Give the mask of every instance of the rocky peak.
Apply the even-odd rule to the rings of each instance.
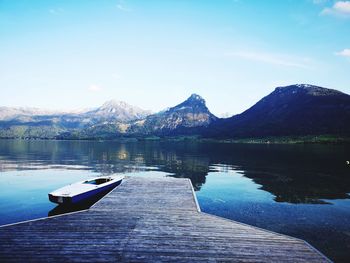
[[[110,101],[106,101],[100,108],[101,109],[107,109],[118,108],[122,107],[123,108],[131,106],[129,105],[125,102],[116,100],[108,100]]]
[[[164,111],[151,115],[146,118],[142,124],[137,124],[131,127],[130,129],[137,132],[153,133],[158,134],[180,134],[183,132],[187,133],[183,129],[189,128],[202,127],[208,126],[213,121],[217,120],[217,117],[213,115],[205,105],[205,100],[200,96],[196,94],[192,94],[191,96],[181,103]]]
[[[276,88],[274,93],[285,95],[283,94],[305,94],[313,96],[328,96],[344,94],[342,92],[317,86],[308,84],[293,84],[295,85],[291,85],[282,87],[278,87]]]
[[[208,113],[209,111],[207,107],[206,106],[205,100],[199,95],[195,94],[192,94],[191,96],[181,103],[169,109],[171,111],[176,110],[174,111],[179,111],[179,110],[183,111],[187,111],[187,110],[191,111],[194,110]]]
[[[196,94],[192,94],[188,99],[183,102],[183,103],[194,104],[204,105],[205,107],[205,101],[200,95]]]
[[[86,115],[103,120],[113,121],[114,120],[122,122],[126,122],[143,118],[150,114],[150,112],[141,109],[135,106],[130,105],[126,102],[115,100],[110,100],[105,102],[102,106],[92,111],[87,112]]]

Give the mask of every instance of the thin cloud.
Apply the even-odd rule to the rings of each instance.
[[[49,13],[53,14],[54,15],[58,15],[63,13],[64,11],[64,9],[62,8],[51,8],[50,10],[49,8]]]
[[[121,0],[120,0],[116,6],[119,10],[125,12],[129,12],[133,10],[129,8],[126,6],[126,5],[125,1]]]
[[[342,17],[350,17],[350,1],[338,1],[334,3],[332,7],[328,7],[323,9],[321,13],[321,15],[330,15]]]
[[[98,92],[102,90],[103,89],[99,86],[95,84],[91,84],[88,88],[88,91],[93,92]]]
[[[228,56],[240,58],[248,60],[256,61],[274,65],[289,67],[294,67],[299,68],[308,69],[312,68],[307,64],[311,61],[307,58],[297,58],[285,55],[268,53],[247,52],[243,51],[238,51],[240,52],[232,52],[226,53],[226,56]]]
[[[334,53],[336,54],[336,55],[350,58],[350,49],[345,49],[339,52]]]

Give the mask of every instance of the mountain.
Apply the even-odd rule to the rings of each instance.
[[[76,138],[80,138],[81,131],[88,137],[90,131],[93,131],[94,136],[99,137],[100,126],[107,125],[114,127],[113,131],[118,131],[119,125],[121,133],[124,129],[123,124],[132,121],[144,118],[151,113],[139,108],[120,101],[111,100],[103,104],[102,106],[95,109],[63,112],[49,111],[41,110],[34,108],[20,108],[0,107],[0,138],[11,138],[15,137],[26,138],[52,138],[61,137],[68,138],[72,137]]]
[[[55,123],[60,123],[64,125],[65,122],[82,122],[86,124],[90,124],[107,121],[127,122],[144,118],[150,114],[150,112],[141,109],[135,106],[133,106],[121,101],[112,100],[104,103],[102,106],[95,109],[83,110],[78,110],[62,112],[56,111],[42,110],[35,108],[20,108],[0,107],[0,121],[27,122],[38,122],[43,121]]]
[[[350,135],[350,96],[341,92],[334,90],[306,84],[298,84],[284,87],[278,87],[270,94],[262,99],[253,106],[242,113],[226,119],[221,119],[210,125],[203,133],[205,137],[237,138],[242,138],[272,136],[289,136],[322,135],[328,134],[339,135]]]
[[[183,102],[175,106],[154,114],[123,102],[112,100],[95,109],[70,112],[53,112],[32,108],[18,108],[0,107],[0,138],[96,139],[96,138],[109,139],[124,137],[170,136],[189,135],[195,135],[210,138],[228,139],[243,138],[259,138],[272,136],[276,137],[285,136],[304,136],[331,135],[343,137],[350,137],[350,95],[334,90],[306,84],[299,84],[283,87],[279,87],[243,113],[227,118],[218,118],[209,111],[203,98],[197,94],[193,94]]]
[[[196,94],[192,94],[188,99],[181,103],[164,111],[147,116],[145,119],[134,122],[127,130],[128,133],[135,134],[173,135],[188,134],[195,131],[196,128],[201,127],[205,127],[216,120],[218,118],[212,114],[207,107],[204,99],[200,96]]]
[[[111,100],[106,102],[100,107],[96,109],[86,112],[80,115],[88,118],[92,118],[96,122],[107,121],[111,122],[112,121],[123,122],[123,123],[145,118],[146,116],[150,115],[150,112],[141,109],[135,106],[130,105],[122,101]]]
[[[20,117],[25,118],[23,117],[37,116],[50,115],[59,114],[63,114],[63,112],[49,110],[45,110],[37,108],[29,107],[0,107],[0,121],[15,119]]]

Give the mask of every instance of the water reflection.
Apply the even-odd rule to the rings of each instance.
[[[51,169],[90,170],[97,173],[106,174],[120,172],[155,171],[157,170],[173,174],[172,176],[190,178],[197,192],[205,183],[208,172],[225,169],[239,171],[246,177],[250,178],[264,190],[274,195],[276,202],[326,204],[325,199],[344,199],[349,198],[350,186],[350,166],[345,163],[350,155],[350,150],[348,146],[332,145],[249,145],[182,142],[124,142],[58,141],[39,141],[1,140],[0,145],[0,171],[19,170]]]
[[[187,142],[123,142],[59,141],[30,141],[0,140],[0,224],[4,224],[42,217],[48,214],[53,215],[78,209],[57,207],[48,201],[47,193],[67,184],[103,174],[118,173],[127,173],[131,176],[169,176],[190,178],[195,188],[202,211],[300,238],[305,239],[336,261],[348,263],[350,256],[350,203],[349,199],[350,185],[350,165],[345,164],[350,158],[350,147],[346,145],[247,145]],[[78,208],[87,209],[91,203]]]
[[[48,217],[52,216],[73,212],[84,210],[89,208],[95,204],[97,202],[103,197],[113,190],[114,189],[110,190],[107,190],[99,193],[93,197],[88,199],[83,202],[78,203],[80,204],[64,205],[58,205],[48,212]]]

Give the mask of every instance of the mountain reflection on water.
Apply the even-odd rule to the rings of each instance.
[[[244,144],[201,143],[192,141],[184,142],[155,141],[145,142],[125,142],[69,141],[38,141],[0,140],[0,171],[47,169],[65,169],[90,170],[97,173],[106,174],[119,172],[158,171],[169,173],[174,177],[181,177],[190,178],[196,191],[199,191],[206,181],[206,177],[209,172],[215,172],[218,165],[223,169],[235,170],[245,177],[250,178],[257,184],[261,185],[261,189],[270,192],[274,197],[275,202],[326,204],[325,199],[344,199],[349,198],[350,186],[350,167],[346,162],[350,157],[350,148],[346,145],[266,145]]]
[[[81,207],[58,207],[48,201],[47,194],[52,191],[67,184],[110,173],[125,173],[129,176],[169,176],[191,178],[202,211],[303,239],[309,242],[336,262],[350,262],[350,166],[346,162],[350,157],[350,147],[346,145],[266,145],[244,144],[202,143],[193,141],[181,142],[157,141],[130,142],[66,141],[36,141],[0,140],[0,225],[53,215],[78,209],[87,209],[91,204]]]

